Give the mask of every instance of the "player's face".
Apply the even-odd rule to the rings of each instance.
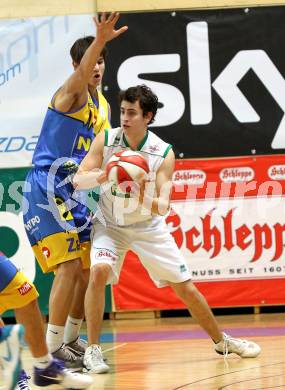
[[[97,87],[101,84],[105,69],[105,62],[103,57],[101,55],[98,60],[93,70],[93,73],[89,80],[89,83],[87,83],[93,87]]]
[[[146,130],[148,124],[151,118],[151,113],[149,113],[145,116],[143,116],[143,111],[141,108],[138,99],[134,104],[124,100],[121,102],[120,113],[120,118],[121,126],[125,131],[129,131],[133,129],[135,131]]]

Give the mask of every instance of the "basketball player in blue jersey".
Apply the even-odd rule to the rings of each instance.
[[[108,183],[100,197],[99,205],[104,219],[104,225],[99,221],[95,221],[95,232],[92,243],[90,279],[85,301],[86,305],[85,310],[89,344],[84,357],[84,366],[92,373],[103,373],[109,370],[108,365],[104,362],[99,344],[99,339],[104,307],[105,284],[118,282],[123,260],[128,249],[136,252],[154,283],[159,287],[169,285],[184,303],[194,317],[214,342],[214,349],[221,354],[235,353],[242,357],[256,357],[260,352],[260,348],[256,343],[233,338],[221,332],[213,315],[205,299],[192,283],[189,269],[166,225],[165,217],[170,207],[170,200],[175,158],[171,146],[147,129],[149,124],[153,122],[158,106],[158,99],[148,87],[143,85],[129,88],[120,93],[120,112],[121,126],[98,136],[93,142],[89,152],[82,162],[78,171],[73,180],[75,187],[81,189],[104,183],[107,177],[105,170],[106,164],[114,153],[126,150],[139,150],[148,162],[152,178],[148,185],[155,190],[153,194],[144,191],[145,184],[141,185],[141,190],[129,197],[124,198]]]
[[[76,369],[82,367],[82,359],[86,346],[79,337],[79,331],[84,315],[84,297],[89,277],[90,259],[90,216],[84,200],[71,210],[68,205],[74,189],[69,181],[61,185],[77,167],[88,151],[95,135],[105,128],[109,128],[109,110],[107,102],[98,90],[104,71],[104,45],[127,30],[126,26],[116,30],[115,26],[120,14],[114,13],[107,17],[103,14],[100,21],[94,18],[97,29],[96,38],[88,37],[76,41],[71,50],[74,72],[53,96],[44,120],[33,158],[34,167],[27,176],[24,195],[28,202],[29,208],[24,217],[26,231],[38,262],[44,272],[56,272],[50,295],[49,306],[49,322],[47,332],[47,342],[49,350],[54,356],[65,361],[67,367]],[[51,175],[51,166],[55,169]]]
[[[88,376],[79,374],[75,374],[64,368],[64,363],[53,358],[49,352],[46,343],[44,331],[44,325],[37,301],[38,294],[35,287],[23,273],[19,272],[13,263],[0,251],[0,315],[7,310],[14,309],[17,322],[22,325],[13,325],[5,326],[0,318],[0,388],[3,390],[30,390],[27,380],[29,379],[28,375],[21,369],[21,358],[20,353],[21,345],[21,340],[25,331],[25,339],[29,347],[34,359],[34,364],[33,381],[38,386],[46,386],[54,384],[58,384],[62,388],[86,388],[92,383],[92,379]]]

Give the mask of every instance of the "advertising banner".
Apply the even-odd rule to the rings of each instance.
[[[123,37],[108,44],[109,53],[102,89],[112,108],[112,125],[119,125],[119,110],[117,100],[117,92],[132,85],[144,83],[151,87],[158,95],[160,104],[156,120],[151,129],[168,142],[172,143],[177,157],[186,158],[276,154],[285,153],[284,125],[285,77],[284,73],[285,61],[282,49],[285,43],[283,31],[285,7],[257,7],[235,9],[126,14],[121,15],[119,25],[128,24],[129,30]],[[69,51],[76,38],[96,32],[90,15],[77,15],[8,20],[0,20],[0,114],[1,118],[0,133],[0,167],[29,166],[47,106],[53,94],[73,71]]]
[[[212,306],[241,306],[267,304],[280,304],[285,302],[285,252],[284,248],[285,238],[285,225],[284,221],[285,207],[284,189],[285,179],[285,156],[260,156],[253,158],[239,158],[177,161],[176,170],[173,176],[174,188],[172,208],[166,220],[170,230],[189,267],[193,280],[204,293]],[[169,289],[156,289],[136,256],[130,252],[126,258],[119,285],[114,287],[114,294],[116,309],[155,308],[176,308],[184,306]]]
[[[285,153],[285,121],[284,117],[285,105],[285,58],[283,48],[285,44],[284,25],[285,7],[258,7],[234,9],[123,14],[120,23],[129,25],[129,30],[121,39],[110,42],[109,46],[111,66],[106,68],[104,83],[104,92],[111,105],[113,126],[118,126],[119,114],[116,92],[131,86],[144,83],[153,89],[159,97],[160,106],[156,119],[152,126],[152,130],[165,140],[173,145],[177,157],[186,158],[275,154]]]

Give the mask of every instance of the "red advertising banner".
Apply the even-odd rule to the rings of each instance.
[[[178,160],[173,178],[174,186],[172,208],[167,220],[170,230],[190,268],[193,279],[212,307],[240,306],[270,304],[285,304],[285,267],[284,252],[285,230],[285,156],[265,156],[194,160]],[[113,287],[115,310],[170,309],[185,307],[168,288],[156,289],[136,255],[130,252],[126,257],[119,284]]]

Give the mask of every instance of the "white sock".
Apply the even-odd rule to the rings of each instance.
[[[48,349],[50,353],[52,353],[59,349],[63,343],[64,330],[64,326],[58,326],[50,324],[48,324],[46,338]]]
[[[64,343],[67,344],[74,341],[78,338],[83,319],[77,319],[70,316],[68,316],[65,326],[64,333]]]
[[[46,355],[38,358],[34,358],[34,366],[41,369],[47,368],[51,363],[53,359],[51,354],[49,353]]]

